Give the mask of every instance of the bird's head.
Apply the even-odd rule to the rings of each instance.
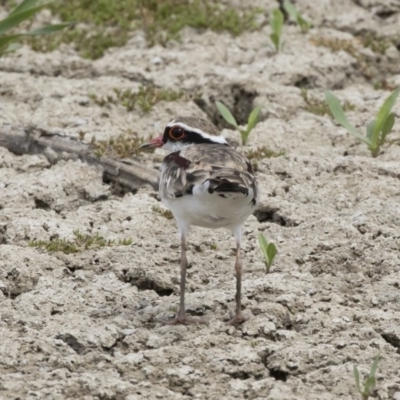
[[[213,144],[228,145],[228,144],[224,137],[220,135],[220,133],[214,124],[204,119],[195,117],[179,117],[168,123],[162,135],[153,139],[148,142],[143,144],[139,147],[140,149],[161,148],[172,151],[181,151],[184,147],[195,144]]]

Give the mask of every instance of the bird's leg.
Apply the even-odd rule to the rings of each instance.
[[[236,303],[236,307],[235,316],[227,323],[232,325],[239,324],[244,322],[248,319],[243,315],[241,308],[241,288],[242,272],[241,249],[241,245],[240,241],[237,241],[236,256],[235,266],[236,280],[236,297],[235,295]]]
[[[165,322],[170,325],[181,324],[188,324],[207,323],[207,321],[202,319],[194,318],[186,316],[185,307],[185,294],[186,274],[188,263],[186,253],[186,239],[183,234],[181,237],[181,249],[180,266],[181,270],[180,293],[180,304],[179,311],[175,319]]]
[[[186,274],[188,263],[186,253],[186,240],[184,235],[182,235],[181,238],[181,249],[180,266],[181,270],[180,291],[180,306],[178,314],[177,319],[183,321],[185,320],[185,294],[186,278]]]

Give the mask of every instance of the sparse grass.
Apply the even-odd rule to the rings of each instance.
[[[372,394],[374,390],[376,383],[376,372],[378,368],[378,365],[380,358],[378,354],[374,359],[370,372],[368,376],[365,380],[361,386],[360,378],[360,374],[356,365],[354,365],[353,370],[354,375],[356,383],[357,390],[359,391],[362,400],[368,400]]]
[[[328,105],[325,100],[321,100],[314,98],[309,97],[307,89],[301,88],[301,95],[306,103],[306,107],[304,108],[306,111],[320,116],[327,115],[333,116]],[[352,111],[356,109],[355,105],[347,101],[346,101],[341,105],[344,111]]]
[[[212,250],[218,250],[218,247],[216,243],[214,242],[206,242],[205,245],[209,247]]]
[[[152,46],[157,43],[165,45],[169,40],[179,40],[181,29],[186,26],[201,29],[210,29],[218,32],[227,31],[236,36],[247,30],[255,29],[255,17],[259,10],[247,10],[242,13],[233,8],[223,6],[213,0],[120,0],[116,1],[104,0],[58,0],[52,8],[53,14],[59,16],[62,21],[73,20],[79,23],[75,28],[50,39],[33,40],[29,42],[36,51],[52,51],[62,43],[73,43],[77,51],[84,57],[92,59],[100,58],[109,47],[122,46],[128,41],[132,31],[143,28],[145,32],[148,45]]]
[[[234,126],[240,133],[243,146],[247,143],[249,136],[251,132],[258,122],[259,113],[261,109],[261,105],[254,108],[248,117],[248,123],[244,129],[240,128],[234,117],[230,111],[222,102],[216,101],[216,105],[221,115],[229,124]]]
[[[210,29],[217,32],[227,31],[233,35],[237,36],[244,32],[255,28],[255,16],[262,11],[254,8],[254,10],[249,9],[241,13],[236,9],[225,6],[221,6],[218,1],[208,0],[140,0],[141,8],[141,16],[148,41],[150,45],[157,43],[165,44],[168,40],[175,39],[179,39],[179,33],[183,27],[187,26],[199,29]]]
[[[160,215],[169,220],[174,218],[172,213],[171,211],[167,209],[163,209],[158,206],[153,206],[152,209],[152,211]]]
[[[362,42],[363,46],[369,48],[375,53],[381,54],[385,54],[387,49],[392,45],[392,41],[390,39],[386,38],[381,38],[369,32],[364,35],[357,38]]]
[[[391,91],[395,90],[397,86],[389,82],[388,82],[386,78],[383,78],[379,79],[375,79],[373,82],[373,86],[375,90],[382,90]]]
[[[129,111],[133,111],[137,105],[144,113],[149,113],[154,105],[161,101],[175,101],[183,96],[183,92],[178,92],[168,89],[157,88],[153,86],[140,86],[137,92],[130,89],[123,90],[115,88],[113,93],[104,97],[101,97],[90,92],[89,96],[97,105],[104,106],[108,104],[121,104]]]
[[[337,52],[342,50],[352,55],[356,58],[359,56],[359,52],[357,49],[353,40],[328,37],[321,36],[317,36],[312,38],[311,37],[311,41],[314,45],[326,47],[330,49],[334,52]]]
[[[369,122],[366,126],[366,136],[361,133],[349,122],[339,101],[330,91],[326,91],[325,94],[326,101],[336,122],[343,126],[347,131],[367,145],[373,157],[376,157],[379,153],[381,147],[385,142],[388,134],[391,132],[395,122],[395,115],[391,111],[396,102],[400,92],[400,87],[392,92],[379,109],[375,119]]]
[[[107,246],[130,245],[132,244],[132,239],[125,239],[116,241],[114,240],[106,240],[100,234],[90,235],[80,233],[78,229],[74,231],[74,239],[70,241],[65,239],[53,238],[49,241],[39,240],[29,242],[29,246],[32,247],[44,248],[47,252],[62,252],[66,254],[76,253],[91,248],[98,248]]]
[[[277,152],[265,146],[260,146],[255,149],[255,150],[251,149],[245,152],[245,156],[250,160],[253,161],[258,161],[265,158],[272,158],[282,156],[286,154],[286,151],[282,149]]]
[[[96,140],[95,137],[92,137],[91,144],[94,148],[94,154],[99,157],[106,155],[112,156],[120,158],[129,158],[135,155],[139,155],[139,146],[146,141],[146,139],[139,137],[137,133],[129,130],[127,130],[115,137],[111,138],[107,140]]]

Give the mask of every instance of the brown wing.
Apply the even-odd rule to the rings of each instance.
[[[250,193],[249,189],[251,189],[254,204],[256,204],[258,196],[257,187],[251,166],[248,160],[243,156],[231,148],[226,146],[206,144],[202,145],[198,145],[188,147],[179,152],[175,152],[168,155],[163,161],[160,189],[161,195],[166,198],[172,198],[192,194],[192,190],[195,185],[202,184],[209,180],[209,187],[208,191],[212,193],[216,192],[223,197],[229,193],[240,193],[246,196]]]

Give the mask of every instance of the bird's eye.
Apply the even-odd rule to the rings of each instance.
[[[185,134],[185,133],[184,129],[178,126],[177,126],[170,128],[169,134],[170,138],[174,140],[179,140],[183,138]]]

